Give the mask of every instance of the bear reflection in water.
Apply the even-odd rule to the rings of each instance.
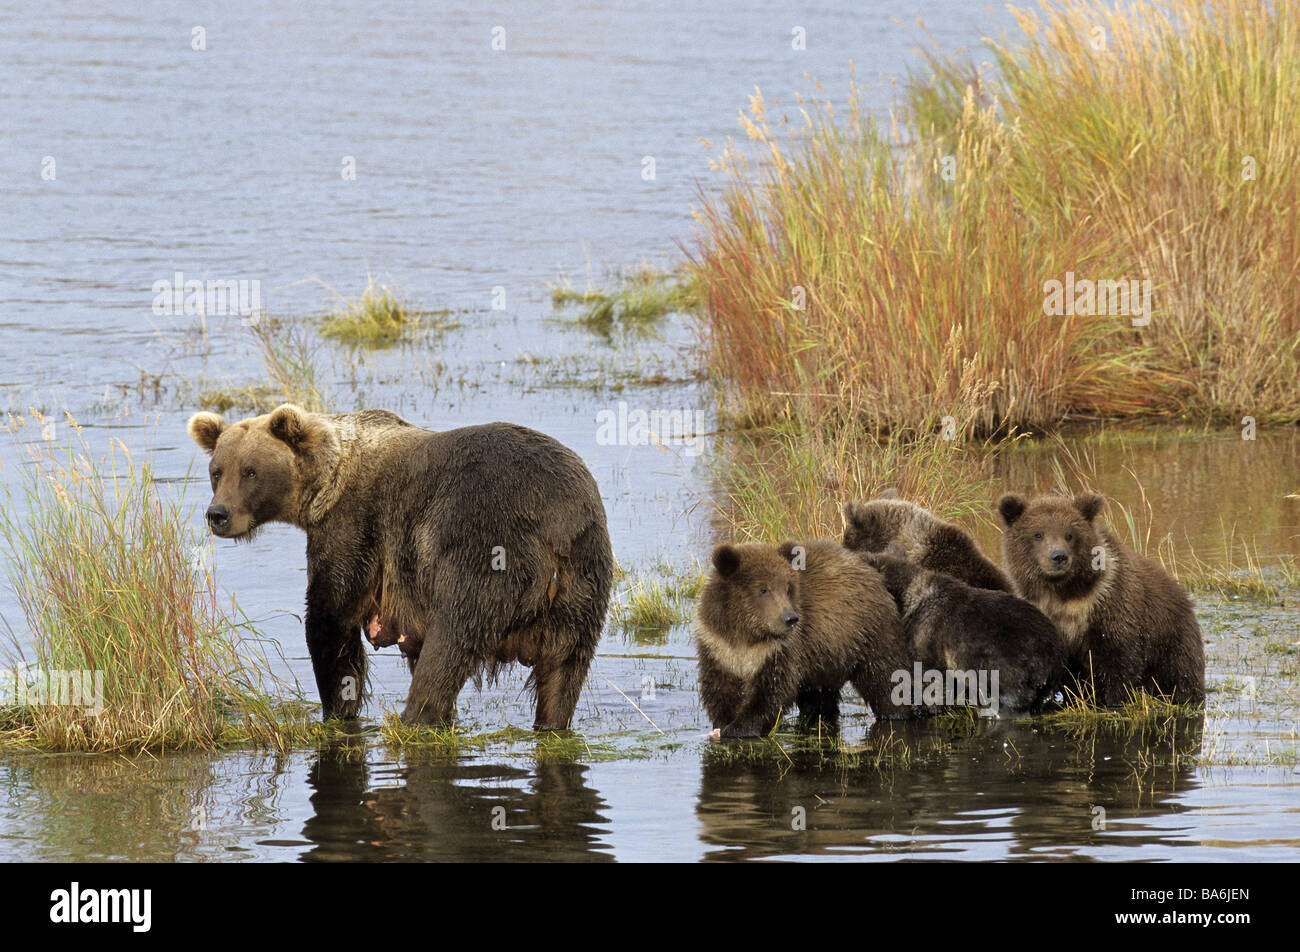
[[[308,773],[313,815],[304,823],[303,836],[315,846],[302,857],[308,861],[599,861],[612,859],[600,840],[608,823],[603,799],[587,784],[587,765],[544,758],[528,762],[529,770],[498,763],[435,761],[378,767],[345,750],[324,749]]]
[[[1139,849],[1177,840],[1195,824],[1172,821],[1197,785],[1192,759],[1200,752],[1204,716],[1198,715],[1124,737],[1095,727],[1079,733],[1023,721],[979,720],[968,732],[928,720],[874,724],[867,736],[868,747],[856,755],[786,746],[790,761],[764,744],[706,750],[696,811],[710,860],[750,859],[786,855],[831,854],[891,858],[901,854],[937,858],[1001,859],[1088,856],[1101,849]],[[874,765],[875,749],[907,743],[912,758],[896,767]]]

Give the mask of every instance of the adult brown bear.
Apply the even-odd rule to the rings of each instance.
[[[548,436],[513,424],[495,423],[436,432],[413,426],[389,411],[370,410],[349,414],[317,414],[287,403],[272,412],[229,424],[213,412],[194,415],[188,433],[211,457],[209,469],[214,495],[206,517],[214,535],[246,540],[267,522],[287,522],[307,531],[306,637],[326,718],[356,716],[362,703],[366,664],[362,630],[401,640],[414,674],[403,720],[446,725],[454,719],[456,696],[472,675],[516,660],[533,668],[529,681],[536,694],[535,729],[567,729],[601,633],[610,593],[613,563],[603,507],[594,478],[576,454]]]

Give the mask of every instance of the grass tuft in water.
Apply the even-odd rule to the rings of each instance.
[[[183,499],[163,498],[149,463],[137,463],[123,444],[114,443],[103,456],[92,451],[72,417],[67,419],[71,442],[29,441],[22,496],[7,493],[0,508],[0,535],[9,577],[23,616],[18,628],[6,618],[12,642],[0,717],[0,747],[68,751],[130,751],[181,747],[207,750],[249,744],[281,748],[318,741],[329,732],[318,720],[318,709],[296,696],[280,702],[284,686],[275,683],[256,631],[236,605],[222,606],[209,564],[211,547],[191,530]],[[45,419],[9,417],[7,431],[20,438],[49,426]]]
[[[201,406],[223,413],[231,409],[245,409],[257,412],[268,412],[284,402],[293,402],[313,412],[326,412],[328,408],[318,366],[319,348],[307,328],[295,321],[264,316],[248,329],[263,362],[265,383],[259,383],[206,389],[199,392],[198,401]]]
[[[698,305],[696,286],[690,278],[642,265],[636,268],[619,272],[610,288],[578,291],[567,283],[551,286],[552,307],[559,309],[576,305],[579,309],[575,324],[607,338],[617,329],[640,335],[649,334],[659,320],[668,314],[692,312]]]

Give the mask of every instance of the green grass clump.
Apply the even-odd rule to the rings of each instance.
[[[1103,727],[1131,733],[1143,730],[1169,728],[1181,719],[1198,718],[1202,713],[1201,705],[1176,704],[1167,696],[1151,694],[1140,688],[1129,688],[1124,704],[1111,707],[1099,705],[1095,699],[1095,692],[1089,683],[1068,686],[1064,692],[1064,701],[1059,708],[1044,714],[1041,719],[1043,725],[1070,730],[1083,730]]]
[[[459,327],[459,322],[451,318],[451,310],[424,311],[401,299],[389,286],[376,284],[373,277],[368,277],[367,285],[358,298],[347,300],[337,295],[339,304],[324,316],[321,328],[323,336],[354,345],[373,347],[388,346],[410,338],[417,330],[441,332]]]
[[[606,337],[611,336],[616,328],[636,334],[649,333],[658,320],[669,314],[690,312],[697,307],[698,299],[693,281],[689,278],[645,266],[618,273],[612,288],[577,291],[567,284],[553,286],[551,290],[552,305],[558,309],[577,304],[579,311],[575,324]]]
[[[692,603],[708,577],[703,567],[697,564],[686,570],[677,571],[661,563],[653,575],[645,574],[623,580],[625,592],[622,599],[615,601],[611,609],[612,620],[624,633],[632,635],[638,642],[654,641],[663,639],[672,627],[688,622],[692,616]]]
[[[71,751],[127,751],[183,747],[209,750],[243,743],[283,748],[323,737],[318,711],[299,697],[283,702],[275,700],[269,665],[250,622],[233,606],[223,607],[206,560],[211,548],[190,529],[183,500],[164,499],[148,463],[137,464],[121,443],[99,457],[89,448],[74,421],[67,419],[75,438],[68,444],[31,442],[22,497],[7,493],[0,508],[0,536],[11,583],[23,615],[21,627],[6,621],[15,638],[5,687],[15,689],[14,669],[24,662],[37,672],[85,672],[103,704],[97,717],[80,705],[14,702],[0,712],[0,746]],[[22,432],[28,421],[10,416],[9,432]],[[14,694],[5,692],[6,701],[31,700]],[[24,628],[29,636],[21,643],[16,632]]]

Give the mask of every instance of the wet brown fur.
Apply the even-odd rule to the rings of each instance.
[[[533,667],[529,682],[537,695],[536,729],[567,728],[603,625],[612,582],[613,563],[603,506],[594,480],[578,456],[548,436],[513,424],[495,423],[437,432],[415,427],[388,411],[371,410],[350,414],[317,414],[286,404],[271,413],[229,424],[210,412],[193,416],[189,433],[210,455],[215,501],[231,510],[230,538],[248,538],[267,522],[288,522],[307,531],[307,638],[326,717],[355,716],[361,705],[366,663],[363,636],[399,639],[414,672],[404,720],[444,725],[453,721],[457,694],[469,678],[515,660]],[[505,570],[492,569],[495,546],[504,548]]]
[[[1178,702],[1198,704],[1204,701],[1204,651],[1201,633],[1188,594],[1161,566],[1117,541],[1101,519],[1102,496],[1086,492],[1071,499],[1060,495],[1041,496],[1032,500],[1010,492],[999,499],[997,507],[1005,526],[1003,538],[1004,562],[1019,594],[1051,618],[1066,640],[1071,674],[1084,686],[1095,684],[1096,702],[1111,706],[1123,703],[1132,687],[1170,696]],[[1053,552],[1065,553],[1069,559],[1062,567],[1051,562]],[[1103,570],[1094,569],[1095,547],[1101,547]]]
[[[699,598],[696,632],[701,700],[712,722],[724,737],[757,736],[771,731],[783,710],[797,701],[802,715],[836,721],[841,687],[850,681],[879,719],[911,716],[911,707],[896,707],[890,699],[891,672],[908,666],[900,621],[893,602],[876,571],[832,540],[803,542],[803,568],[797,568],[797,543],[721,545],[713,553],[713,570]]]
[[[848,502],[841,509],[844,521],[843,546],[855,551],[871,553],[884,551],[891,543],[898,543],[906,554],[907,560],[925,569],[944,573],[976,587],[1010,592],[1014,588],[1005,573],[981,552],[973,537],[963,529],[940,519],[917,504],[900,499],[895,492],[889,491],[870,502]]]

